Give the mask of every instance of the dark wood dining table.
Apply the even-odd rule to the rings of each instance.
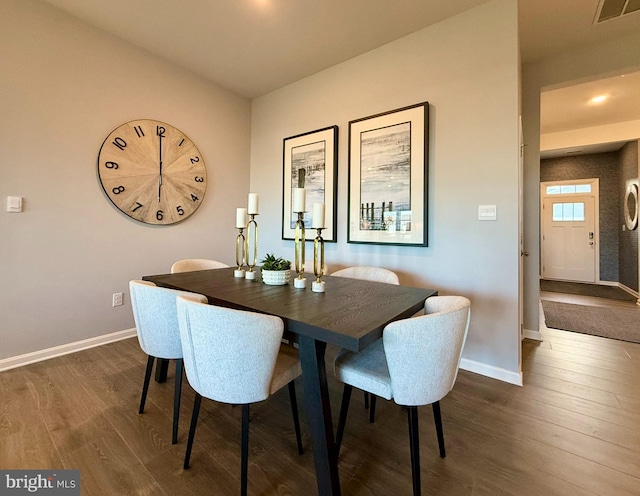
[[[324,276],[326,291],[322,293],[312,292],[310,286],[314,276],[309,276],[306,289],[297,289],[291,284],[280,286],[270,286],[255,280],[234,277],[234,268],[224,268],[211,270],[144,276],[143,280],[152,282],[159,286],[202,294],[207,297],[209,304],[275,315],[284,320],[286,332],[297,342],[301,359],[304,402],[312,440],[318,495],[323,496],[336,496],[341,494],[327,381],[325,354],[327,343],[358,352],[382,336],[383,328],[390,322],[412,316],[421,310],[426,299],[437,294],[436,290],[365,281],[340,277]]]

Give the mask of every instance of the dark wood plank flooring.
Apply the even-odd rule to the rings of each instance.
[[[461,370],[454,390],[441,402],[448,457],[440,460],[430,407],[421,409],[420,428],[423,494],[445,496],[578,496],[585,495],[619,496],[640,494],[640,345],[562,331],[543,330],[544,342],[523,342],[524,388],[511,385]],[[136,414],[146,358],[134,338],[0,373],[0,469],[81,469],[82,496],[123,495],[235,495],[239,493],[240,409],[204,400],[190,469],[184,472],[182,465],[193,395],[185,380],[178,445],[170,444],[173,389],[173,365],[167,383],[151,385],[145,414]],[[406,411],[391,402],[379,401],[376,424],[369,424],[360,394],[354,395],[339,463],[343,495],[411,495]],[[312,452],[302,411],[304,455],[298,457],[286,389],[251,409],[249,493],[253,495],[315,495]],[[342,387],[330,376],[329,383],[335,423]],[[303,390],[297,387],[301,405]],[[328,360],[336,350],[329,349]]]

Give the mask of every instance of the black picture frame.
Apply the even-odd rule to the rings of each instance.
[[[316,230],[311,229],[311,220],[313,203],[320,202],[325,204],[325,228],[322,233],[323,239],[327,242],[337,242],[337,180],[338,158],[338,125],[327,127],[283,139],[283,179],[282,222],[282,240],[295,240],[295,222],[297,218],[292,211],[292,201],[293,189],[299,187],[305,187],[306,193],[306,211],[304,215],[306,240],[312,241],[316,235]]]
[[[428,246],[428,219],[427,215],[428,193],[428,147],[429,105],[428,101],[355,120],[349,121],[348,243],[358,243],[412,246]]]

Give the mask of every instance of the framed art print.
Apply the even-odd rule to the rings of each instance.
[[[419,104],[349,122],[349,170],[348,243],[427,246],[427,182],[428,132],[428,101]]]
[[[325,203],[325,228],[323,232],[323,239],[328,242],[337,242],[337,168],[338,126],[332,126],[322,129],[283,139],[283,206],[282,239],[295,239],[295,223],[298,215],[292,211],[293,199],[293,192],[295,188],[304,188],[306,196],[306,210],[304,214],[305,236],[307,240],[313,240],[317,233],[311,227],[312,207],[314,203]]]

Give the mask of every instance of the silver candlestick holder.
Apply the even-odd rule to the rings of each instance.
[[[303,277],[304,273],[305,257],[305,229],[303,217],[304,217],[304,212],[296,212],[298,216],[295,226],[295,269],[297,273],[297,276],[294,280],[294,287],[297,288],[302,289],[306,288],[306,278]]]
[[[312,292],[325,292],[325,282],[320,279],[324,274],[324,241],[322,237],[322,230],[325,228],[317,228],[317,235],[314,240],[314,272],[316,279],[312,284]]]
[[[245,242],[245,253],[247,266],[248,268],[245,272],[245,278],[251,280],[256,279],[256,273],[254,269],[257,264],[258,258],[258,226],[254,216],[259,214],[249,214],[251,218],[247,225],[247,232]],[[252,255],[249,250],[250,245],[253,249]]]
[[[245,244],[246,240],[243,233],[244,229],[243,227],[238,228],[239,233],[236,239],[236,263],[237,267],[234,271],[234,277],[239,278],[245,278],[245,270],[244,266],[247,260],[247,256],[245,248]]]

